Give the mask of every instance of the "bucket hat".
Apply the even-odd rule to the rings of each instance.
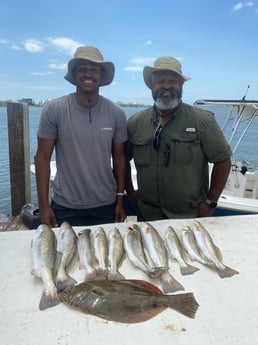
[[[100,65],[103,72],[103,77],[101,81],[100,86],[104,86],[110,84],[114,77],[115,68],[113,62],[104,61],[103,55],[101,53],[97,48],[90,46],[82,46],[77,48],[73,58],[68,62],[68,71],[64,78],[72,84],[76,85],[76,82],[74,74],[74,68],[79,64],[83,64],[87,62],[92,62]]]
[[[143,72],[143,76],[146,86],[151,89],[151,76],[153,72],[160,71],[172,71],[176,73],[181,76],[184,80],[185,81],[192,79],[182,74],[181,65],[180,61],[173,57],[165,56],[164,57],[160,57],[156,59],[154,63],[154,67],[146,66],[144,67]]]

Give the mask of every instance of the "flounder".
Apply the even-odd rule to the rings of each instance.
[[[116,281],[103,280],[99,281],[84,282],[78,285],[67,288],[58,294],[62,302],[78,309],[87,314],[93,315],[107,320],[124,323],[136,323],[145,321],[150,319],[157,315],[166,309],[171,308],[188,317],[194,318],[199,305],[195,299],[193,293],[189,293],[165,295],[158,287],[144,280],[120,280]]]

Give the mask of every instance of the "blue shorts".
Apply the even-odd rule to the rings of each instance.
[[[102,224],[113,223],[115,215],[115,204],[108,205],[100,207],[88,209],[73,209],[62,206],[56,203],[52,199],[51,207],[54,211],[59,227],[63,222],[67,221],[70,225],[75,226],[85,226]]]

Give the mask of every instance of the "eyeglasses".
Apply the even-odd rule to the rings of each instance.
[[[164,128],[159,125],[158,126],[156,129],[154,133],[153,140],[153,148],[157,151],[159,151],[161,139],[161,133],[163,129]]]

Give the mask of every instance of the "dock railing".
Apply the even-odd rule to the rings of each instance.
[[[30,149],[29,126],[29,115],[28,104],[17,102],[8,102],[7,105],[8,129],[9,151],[10,177],[12,215],[15,216],[19,215],[22,207],[31,201],[30,174]]]

